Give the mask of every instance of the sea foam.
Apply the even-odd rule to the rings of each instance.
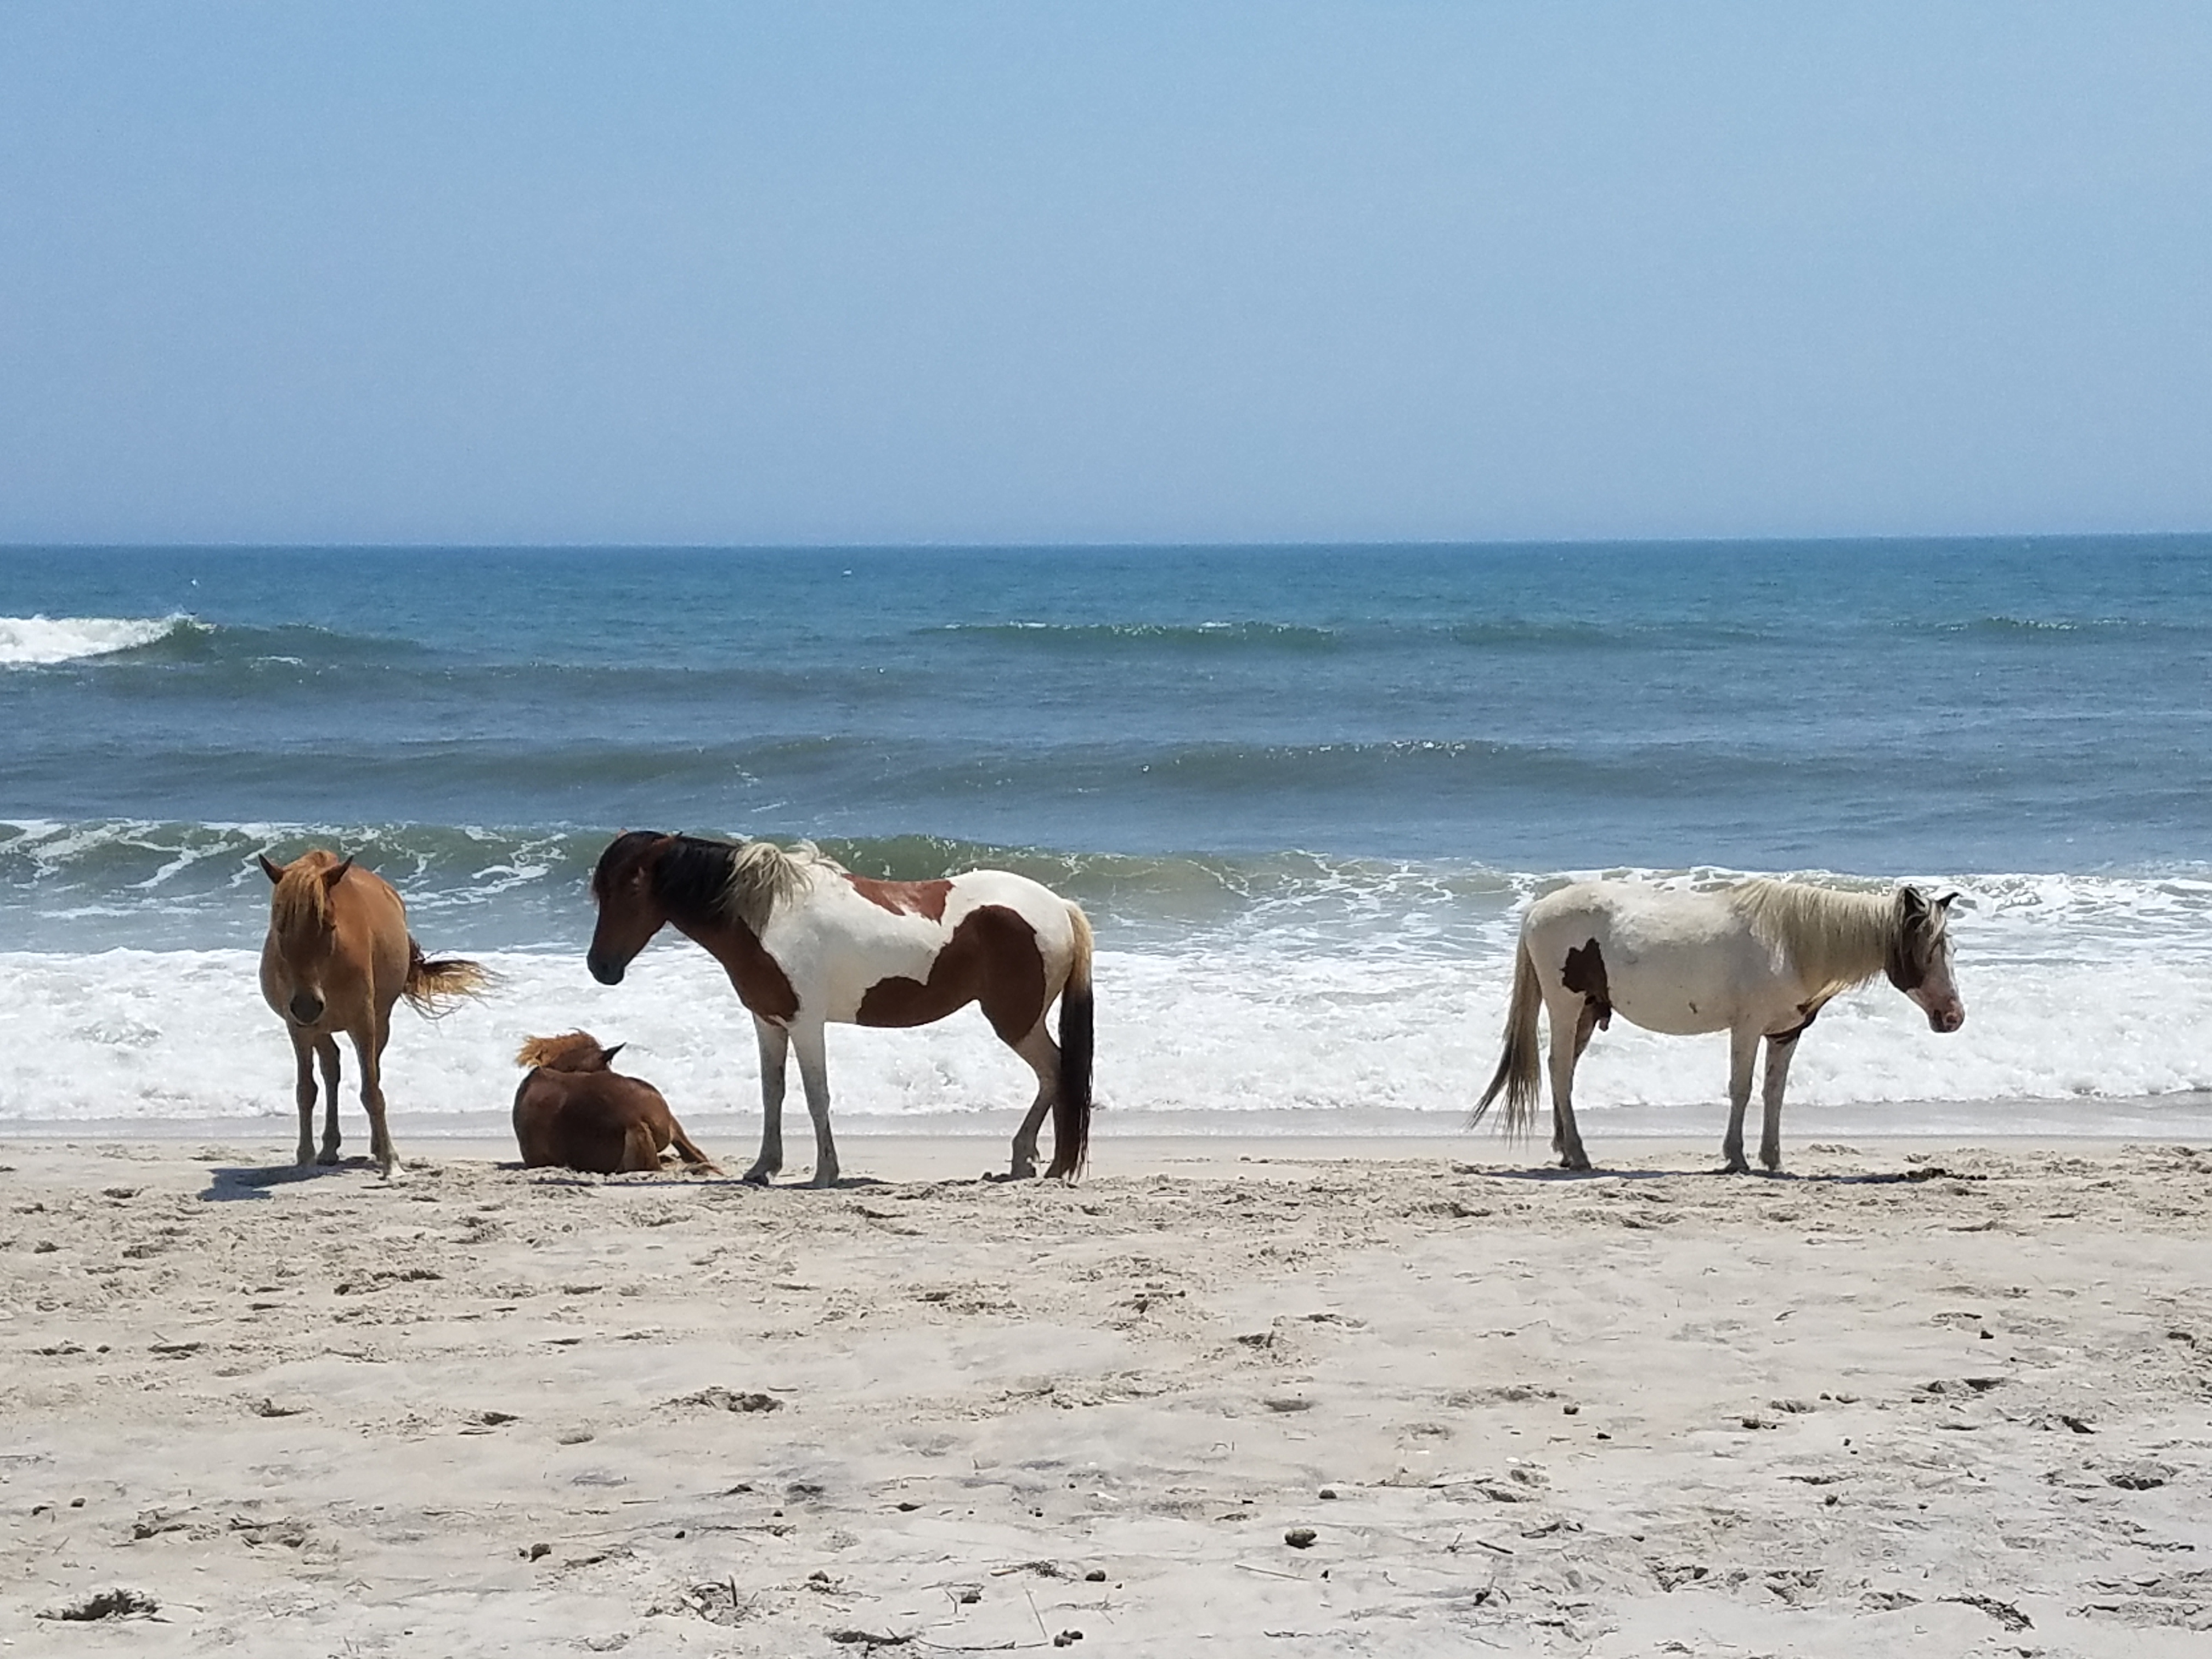
[[[46,665],[140,648],[178,633],[200,627],[191,617],[179,614],[156,618],[76,617],[0,617],[0,667]]]
[[[1102,951],[1097,968],[1098,1088],[1105,1133],[1162,1128],[1274,1132],[1457,1127],[1494,1066],[1509,976],[1505,960],[1357,959],[1231,949],[1173,954]],[[2126,976],[2082,963],[1969,963],[1961,970],[1971,1015],[1963,1032],[1942,1036],[1882,981],[1834,1002],[1804,1041],[1791,1079],[1790,1132],[1995,1133],[2212,1133],[2212,1061],[2197,1036],[2212,1021],[2212,966],[2143,963]],[[251,951],[0,954],[0,1125],[19,1128],[265,1117],[291,1112],[291,1050],[278,1019],[260,1001]],[[392,1109],[423,1127],[505,1111],[518,1077],[511,1059],[520,1037],[580,1026],[628,1048],[623,1064],[659,1084],[683,1115],[754,1114],[758,1075],[750,1022],[711,958],[666,940],[642,955],[622,987],[596,985],[575,954],[490,954],[496,991],[434,1024],[398,1010],[385,1074]],[[840,1121],[998,1129],[1029,1101],[1031,1079],[972,1009],[921,1030],[833,1030],[830,1070]],[[1619,1022],[1595,1042],[1577,1075],[1577,1103],[1589,1132],[1718,1133],[1724,1115],[1727,1039],[1657,1037]],[[2112,1103],[2155,1096],[2167,1103],[2150,1115]],[[794,1073],[790,1114],[803,1139],[805,1117]],[[349,1051],[344,1110],[357,1115]]]

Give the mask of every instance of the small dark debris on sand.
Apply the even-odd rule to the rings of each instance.
[[[2148,1490],[2165,1486],[2172,1477],[2174,1471],[2171,1467],[2160,1463],[2145,1462],[2129,1465],[2112,1470],[2105,1477],[2107,1484],[2125,1490]]]
[[[112,1619],[152,1615],[158,1611],[159,1603],[151,1596],[130,1588],[114,1587],[93,1593],[82,1601],[60,1604],[40,1612],[37,1616],[47,1620],[78,1622],[91,1622]]]
[[[131,1535],[134,1541],[143,1540],[168,1533],[190,1531],[194,1525],[194,1511],[190,1510],[174,1510],[156,1508],[142,1511],[132,1522]]]
[[[740,1596],[733,1579],[696,1582],[679,1595],[680,1610],[689,1612],[708,1623],[726,1627],[739,1624],[753,1611],[752,1599]],[[653,1609],[670,1613],[679,1611],[678,1606]]]
[[[713,1386],[670,1400],[666,1404],[672,1407],[706,1408],[739,1413],[757,1413],[780,1410],[785,1402],[773,1395],[757,1391],[734,1391],[718,1386]]]
[[[1937,1598],[1941,1601],[1974,1607],[1986,1613],[2008,1631],[2016,1632],[2033,1627],[2032,1620],[2016,1607],[1984,1595],[1970,1593]]]
[[[1284,1535],[1284,1541],[1291,1547],[1302,1550],[1311,1547],[1318,1537],[1316,1530],[1310,1528],[1298,1527],[1288,1529]]]
[[[290,1518],[264,1520],[242,1516],[231,1517],[228,1528],[251,1546],[276,1545],[295,1549],[303,1547],[309,1540],[313,1531],[307,1523]]]

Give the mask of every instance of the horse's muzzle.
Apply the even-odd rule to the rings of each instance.
[[[587,969],[597,981],[605,986],[617,986],[623,981],[627,964],[606,961],[594,955],[588,955],[586,962]]]
[[[1961,1030],[1966,1018],[1962,1008],[1931,1010],[1928,1015],[1931,1030],[1939,1033],[1951,1033]]]
[[[295,993],[287,1005],[293,1021],[302,1026],[312,1025],[322,1018],[325,1006],[323,1000],[304,990]]]

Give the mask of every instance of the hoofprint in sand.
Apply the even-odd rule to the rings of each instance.
[[[1611,1174],[1530,1174],[1474,1137],[1451,1148],[1109,1140],[1082,1187],[946,1178],[998,1162],[992,1142],[856,1140],[848,1165],[883,1177],[823,1193],[657,1176],[580,1177],[499,1168],[500,1147],[444,1148],[386,1186],[360,1167],[298,1174],[283,1148],[1,1143],[0,1639],[22,1653],[934,1653],[1077,1646],[1081,1653],[1384,1653],[2199,1654],[2212,1616],[2212,1158],[2168,1146],[1812,1146],[1787,1181],[1711,1176],[1711,1149],[1615,1144]],[[58,1621],[113,1588],[159,1611]]]

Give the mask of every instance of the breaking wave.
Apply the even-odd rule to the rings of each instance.
[[[213,632],[208,626],[185,614],[154,618],[0,617],[0,668],[48,665],[139,650],[165,641]]]

